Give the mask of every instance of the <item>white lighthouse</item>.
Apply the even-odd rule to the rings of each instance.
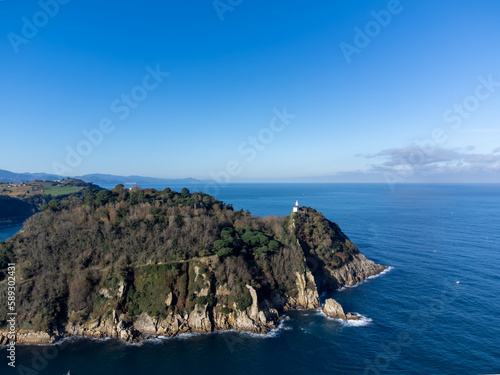
[[[292,210],[292,212],[299,212],[299,204],[298,200],[297,200],[295,205]]]

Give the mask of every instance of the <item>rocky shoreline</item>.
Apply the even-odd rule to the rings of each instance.
[[[309,270],[303,274],[296,273],[296,284],[298,292],[295,297],[283,296],[276,292],[270,300],[259,301],[256,290],[247,284],[253,303],[244,311],[235,311],[231,313],[222,313],[219,309],[211,308],[207,305],[196,305],[192,311],[183,315],[177,314],[170,314],[164,319],[159,319],[149,316],[145,313],[135,317],[130,317],[115,311],[109,317],[102,317],[82,324],[68,323],[64,328],[54,332],[39,332],[20,330],[17,334],[16,344],[53,344],[60,339],[69,337],[110,338],[116,338],[129,343],[137,343],[152,337],[162,336],[172,337],[185,333],[210,333],[215,331],[234,330],[261,334],[265,334],[277,328],[282,318],[280,314],[286,311],[302,309],[322,310],[328,316],[335,319],[350,320],[356,320],[360,317],[352,313],[345,313],[341,305],[333,299],[327,299],[322,308],[319,296],[318,285],[328,285],[339,289],[345,286],[353,286],[369,277],[382,273],[387,267],[377,264],[358,253],[350,261],[340,268],[335,270],[330,270],[328,275],[314,275]],[[7,332],[0,331],[0,345],[5,345],[10,341],[7,337]],[[224,291],[221,287],[216,294],[223,295]]]

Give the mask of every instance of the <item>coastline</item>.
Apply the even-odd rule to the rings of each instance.
[[[14,219],[4,220],[0,220],[0,229],[5,228],[7,228],[15,226],[23,225],[24,221],[25,221],[28,219],[26,218],[22,219]]]
[[[343,320],[328,316],[320,304],[320,299],[317,286],[314,290],[306,290],[303,279],[315,279],[309,271],[306,275],[297,275],[297,286],[302,287],[298,298],[289,297],[279,310],[275,308],[280,306],[269,306],[269,301],[262,301],[258,303],[256,294],[252,293],[254,299],[252,305],[244,311],[235,312],[232,317],[224,314],[207,312],[207,306],[196,305],[195,310],[188,315],[169,315],[166,319],[160,320],[149,317],[144,313],[137,317],[131,322],[125,322],[114,312],[111,318],[99,319],[79,325],[68,323],[64,329],[58,332],[50,332],[23,330],[17,332],[15,345],[55,345],[66,339],[96,339],[100,340],[115,339],[131,344],[141,344],[149,340],[173,338],[178,338],[184,335],[192,335],[231,332],[237,332],[266,337],[278,331],[287,318],[286,311],[309,310],[317,312],[337,321]],[[347,287],[355,287],[369,279],[380,276],[390,271],[393,267],[376,264],[359,253],[360,257],[356,258],[353,263],[343,266],[351,270],[356,269],[360,274],[346,280],[351,284],[353,280],[357,280],[354,284],[350,285],[345,284],[335,289],[340,291]],[[0,330],[0,347],[4,347],[11,341],[7,337],[7,331]],[[346,324],[353,326],[362,326],[370,323],[371,319],[358,315],[364,321],[359,323],[347,320]],[[343,272],[339,268],[337,275],[344,276]],[[214,314],[211,321],[209,318],[210,313]],[[344,280],[342,276],[337,282]]]

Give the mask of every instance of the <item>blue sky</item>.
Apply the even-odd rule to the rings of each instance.
[[[55,0],[27,1],[0,0],[0,93],[1,133],[0,168],[18,172],[43,172],[76,175],[102,173],[180,178],[185,177],[237,181],[442,182],[500,182],[500,3],[496,1],[322,1],[159,1],[139,2]]]

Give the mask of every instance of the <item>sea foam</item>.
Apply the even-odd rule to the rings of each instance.
[[[376,275],[373,275],[368,277],[364,280],[360,282],[359,282],[352,286],[345,285],[339,290],[342,291],[348,288],[355,288],[369,280],[377,278],[389,272],[395,268],[391,266],[390,266],[380,273]]]
[[[345,326],[352,327],[360,327],[369,325],[374,321],[370,318],[363,315],[358,313],[354,313],[361,319],[357,320],[348,320],[338,319],[332,318],[326,315],[323,311],[319,310],[318,309],[318,314],[323,316],[328,320],[335,321],[340,323]]]

